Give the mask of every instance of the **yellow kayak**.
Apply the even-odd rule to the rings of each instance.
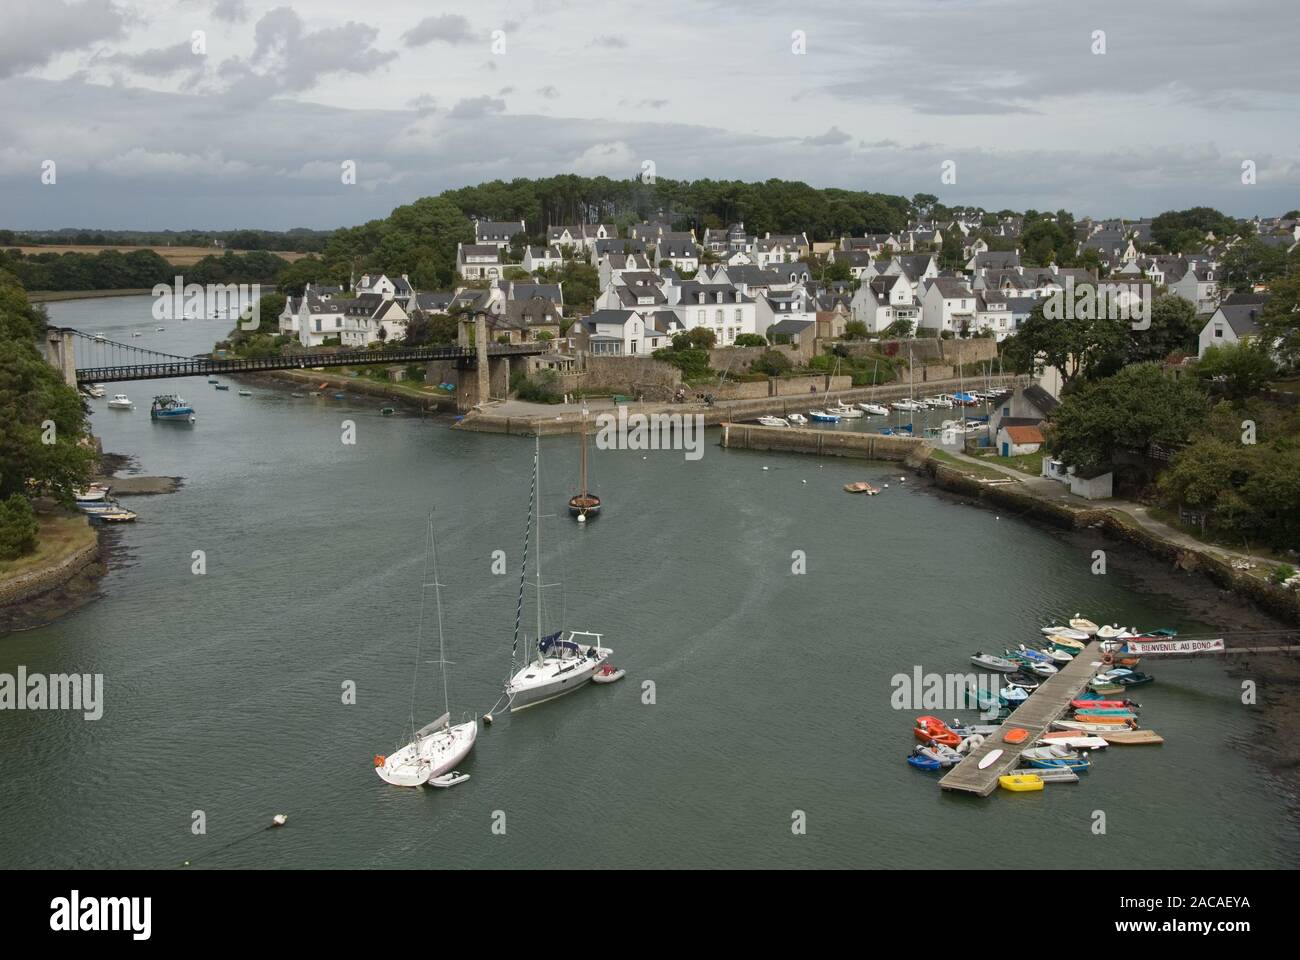
[[[1016,774],[999,776],[999,783],[1001,788],[1012,792],[1025,792],[1040,791],[1044,789],[1044,781],[1038,776],[1034,774]]]

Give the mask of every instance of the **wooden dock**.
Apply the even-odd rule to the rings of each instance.
[[[1078,697],[1096,672],[1095,664],[1101,659],[1100,643],[1092,639],[1082,653],[1041,684],[1001,725],[1002,731],[1017,727],[1028,730],[1029,735],[1021,745],[1003,743],[1000,733],[992,735],[965,759],[950,770],[938,783],[942,789],[988,796],[998,787],[998,777],[1018,770],[1021,751],[1033,747],[1054,721],[1065,713],[1071,700]],[[979,768],[979,760],[998,748],[1004,754],[984,770]]]

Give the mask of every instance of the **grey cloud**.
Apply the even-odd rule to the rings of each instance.
[[[504,100],[487,96],[462,99],[451,109],[449,116],[456,119],[478,119],[496,113],[504,111],[506,105]]]
[[[211,9],[212,16],[216,19],[233,23],[243,22],[249,17],[249,11],[243,0],[215,0]]]
[[[42,67],[58,54],[84,48],[94,43],[119,37],[123,34],[127,21],[126,11],[110,0],[8,0],[2,12],[4,22],[0,34],[0,79]]]
[[[555,86],[551,85],[547,85],[538,89],[537,93],[543,97],[549,99],[553,99],[559,96],[559,92]]]
[[[604,47],[620,49],[628,47],[627,39],[620,35],[601,35],[594,38],[589,44],[590,47]]]
[[[820,135],[803,138],[803,143],[814,146],[836,146],[846,144],[852,139],[850,135],[842,131],[836,126],[832,126],[829,130]]]
[[[401,36],[404,44],[409,47],[418,47],[437,41],[453,45],[472,43],[476,38],[469,20],[459,15],[449,14],[427,17]]]
[[[168,76],[178,72],[202,70],[206,56],[194,53],[190,41],[183,41],[169,47],[146,50],[138,54],[115,53],[98,58],[100,62],[120,65],[135,73],[150,76]]]

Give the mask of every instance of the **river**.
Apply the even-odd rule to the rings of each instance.
[[[436,511],[453,714],[480,713],[496,702],[509,661],[533,444],[520,438],[454,432],[448,420],[380,416],[376,399],[291,398],[289,389],[258,382],[246,398],[196,379],[106,386],[131,394],[137,409],[120,413],[92,400],[94,428],[107,451],[134,455],[143,473],[184,477],[178,493],[129,500],[140,522],[111,532],[110,568],[100,598],[53,624],[0,638],[0,672],[104,674],[104,717],[90,722],[73,712],[29,711],[0,714],[0,865],[7,867],[455,867],[1276,867],[1300,864],[1300,844],[1280,788],[1242,751],[1257,729],[1236,683],[1214,662],[1148,664],[1158,682],[1139,691],[1144,723],[1166,736],[1165,746],[1101,750],[1083,781],[1034,795],[950,796],[905,762],[914,711],[892,709],[890,677],[914,670],[967,672],[970,654],[1036,638],[1045,620],[1082,611],[1096,620],[1204,631],[1175,597],[1147,594],[1121,571],[1093,576],[1091,554],[1057,532],[944,498],[892,466],[720,449],[714,430],[698,462],[675,452],[592,451],[592,474],[606,512],[584,530],[562,511],[578,470],[573,436],[541,441],[544,504],[560,516],[541,524],[547,581],[563,581],[566,627],[602,632],[628,676],[482,727],[463,785],[446,791],[391,788],[374,776],[371,757],[406,741],[414,663],[437,655],[415,651],[426,514]],[[225,333],[224,324],[170,322],[158,333],[144,297],[52,303],[52,321],[176,354],[199,353]],[[150,423],[147,402],[154,392],[181,392],[198,411],[194,427]],[[420,663],[416,723],[442,712],[433,666]],[[890,488],[874,499],[844,495],[840,485],[863,478]],[[494,550],[506,552],[508,574],[491,573]],[[341,443],[345,419],[356,423],[356,445]],[[806,553],[807,573],[792,574],[793,552]],[[262,831],[277,812],[289,816],[285,829]],[[1105,811],[1106,833],[1093,833],[1094,811]],[[207,573],[192,573],[193,553],[202,550]],[[806,815],[806,834],[791,831],[796,810]]]

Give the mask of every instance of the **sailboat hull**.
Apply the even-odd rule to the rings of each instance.
[[[594,655],[566,658],[546,657],[539,666],[535,661],[530,663],[518,672],[509,683],[511,713],[561,697],[589,683],[597,670],[601,668],[612,652],[605,648],[594,648]]]
[[[477,720],[449,727],[419,738],[385,759],[383,764],[376,767],[376,772],[381,779],[392,785],[413,787],[425,784],[428,780],[453,770],[472,750],[478,733]]]
[[[589,494],[585,496],[578,495],[571,498],[568,503],[570,514],[576,517],[584,514],[590,518],[600,515],[601,502],[598,497]]]

